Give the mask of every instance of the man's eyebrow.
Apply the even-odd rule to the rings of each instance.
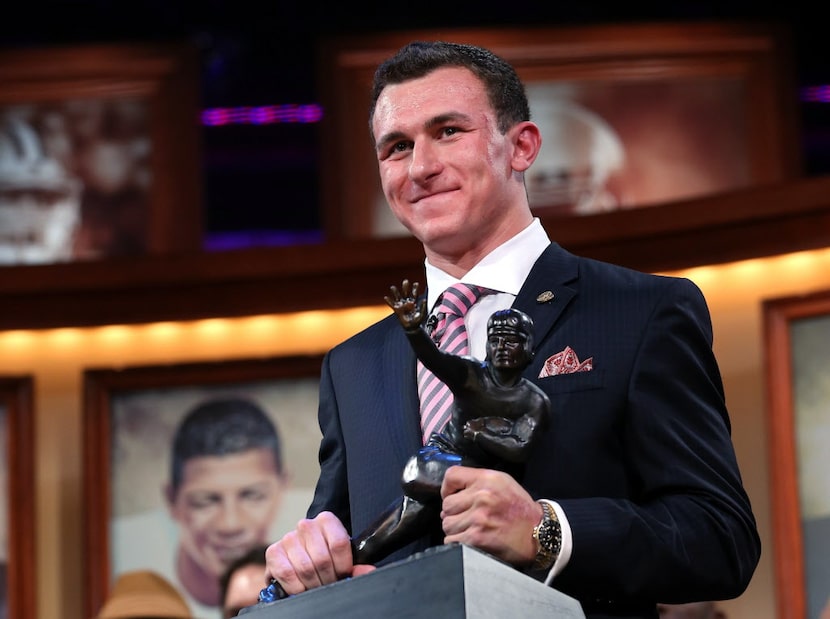
[[[467,123],[471,121],[470,116],[460,112],[449,112],[434,117],[428,121],[424,126],[429,129],[436,126],[454,122],[463,122]]]

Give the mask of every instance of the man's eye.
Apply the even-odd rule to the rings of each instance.
[[[409,142],[403,141],[392,143],[383,149],[380,154],[379,159],[382,161],[388,159],[397,159],[399,155],[407,153],[411,147]]]
[[[194,497],[189,497],[186,504],[192,509],[208,509],[220,503],[220,499],[218,497],[210,496],[198,496]]]
[[[240,494],[242,500],[251,501],[262,501],[268,498],[268,496],[266,493],[256,489],[247,489]]]
[[[450,136],[454,135],[458,133],[458,129],[455,127],[446,127],[442,130],[445,136]]]

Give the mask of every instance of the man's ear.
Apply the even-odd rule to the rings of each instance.
[[[513,137],[514,149],[512,163],[513,169],[518,172],[523,172],[527,170],[535,160],[540,152],[542,141],[541,133],[537,125],[530,121],[524,121],[513,127],[510,131],[515,132]]]

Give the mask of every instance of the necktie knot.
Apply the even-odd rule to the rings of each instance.
[[[435,341],[440,342],[448,324],[455,319],[464,317],[468,311],[481,297],[495,292],[487,288],[465,283],[457,283],[445,290],[440,297],[434,313],[427,322],[427,328]]]
[[[437,307],[437,311],[458,316],[464,316],[471,307],[475,304],[478,299],[492,291],[484,287],[463,283],[457,283],[445,290],[442,294]]]

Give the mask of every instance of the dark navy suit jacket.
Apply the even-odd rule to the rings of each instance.
[[[537,356],[524,374],[549,394],[554,422],[534,450],[521,482],[533,497],[559,501],[573,531],[573,553],[566,569],[554,579],[553,587],[580,600],[588,616],[656,617],[653,603],[733,598],[744,591],[759,560],[760,544],[751,507],[744,490],[734,452],[721,378],[713,353],[711,320],[703,295],[690,280],[650,275],[579,257],[552,243],[534,266],[513,305],[533,317]],[[321,377],[319,419],[323,436],[320,449],[321,475],[308,516],[330,509],[354,534],[362,531],[401,493],[400,478],[405,461],[421,447],[415,356],[392,310],[389,316],[331,350],[325,357]],[[546,359],[570,346],[582,361],[592,358],[592,371],[537,378]],[[390,561],[441,541],[440,534],[390,556]],[[541,302],[536,299],[545,291],[553,292],[552,300]]]

